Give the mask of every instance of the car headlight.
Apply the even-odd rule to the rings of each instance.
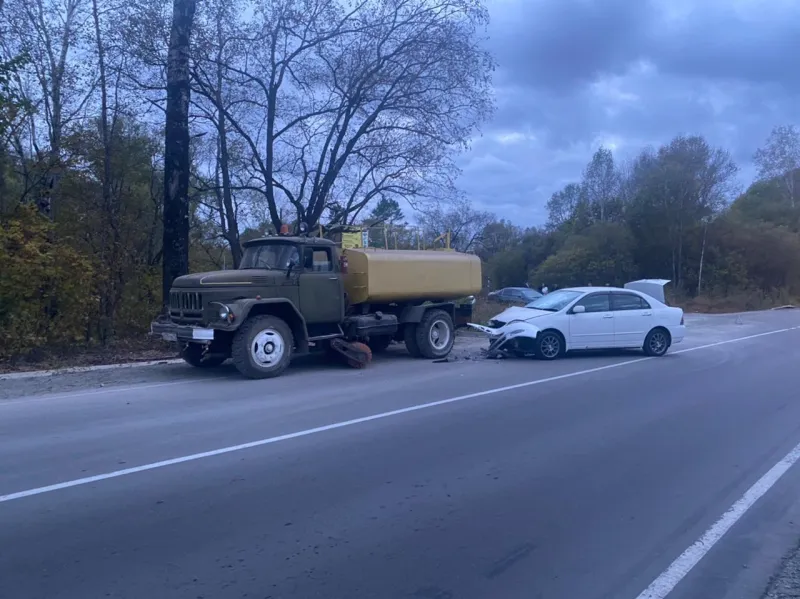
[[[225,305],[221,305],[219,310],[218,315],[221,320],[228,320],[231,314],[231,311],[229,307]]]

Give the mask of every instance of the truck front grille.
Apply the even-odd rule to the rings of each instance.
[[[169,296],[170,316],[172,321],[181,324],[188,324],[200,322],[202,319],[203,302],[201,292],[185,291],[171,291]]]

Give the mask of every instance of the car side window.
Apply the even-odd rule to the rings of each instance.
[[[309,248],[306,253],[306,259],[305,268],[314,272],[331,272],[333,268],[330,251],[328,249],[316,248]]]
[[[651,307],[648,302],[636,294],[628,293],[614,293],[612,296],[612,309],[616,311],[640,310],[652,308]]]
[[[597,293],[595,294],[589,295],[578,301],[575,305],[585,306],[585,313],[594,313],[611,311],[609,293]]]

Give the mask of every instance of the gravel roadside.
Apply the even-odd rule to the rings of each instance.
[[[204,370],[193,368],[182,361],[166,360],[161,363],[143,365],[137,364],[103,366],[99,368],[54,371],[46,374],[22,378],[12,377],[4,379],[4,373],[0,373],[0,401],[53,393],[66,393],[96,388],[126,386],[142,384],[154,384],[184,380],[219,380],[227,378],[239,380],[241,376],[229,361],[218,368]],[[483,355],[482,348],[486,347],[485,336],[468,334],[459,334],[448,361],[456,361],[482,359]],[[299,374],[308,369],[321,370],[326,368],[343,369],[348,367],[318,354],[297,359],[286,375]],[[374,359],[380,362],[409,358],[403,344],[393,344],[386,354]]]
[[[800,597],[800,544],[784,559],[778,571],[772,579],[762,599],[796,599]]]

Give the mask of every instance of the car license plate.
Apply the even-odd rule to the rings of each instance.
[[[192,338],[196,340],[213,340],[214,336],[214,329],[204,329],[196,328],[192,330]]]
[[[163,340],[171,342],[176,342],[177,340],[177,335],[174,333],[162,333],[162,336]]]

